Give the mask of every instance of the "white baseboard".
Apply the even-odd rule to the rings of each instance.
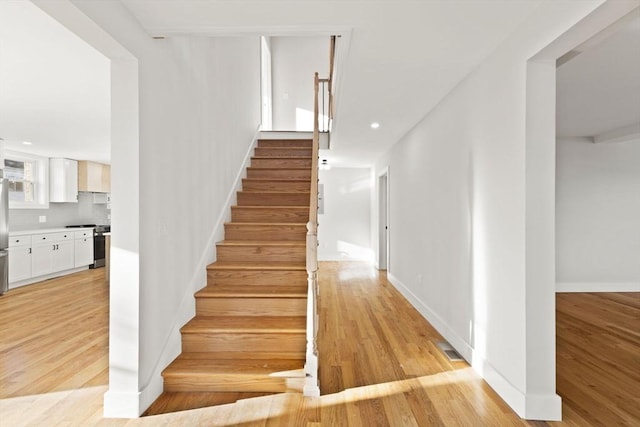
[[[395,277],[391,271],[387,271],[387,277],[389,281],[411,304],[460,354],[467,362],[471,363],[473,354],[473,349],[466,341],[450,328],[444,320],[422,301],[404,284],[396,277]]]
[[[522,418],[533,420],[540,420],[557,421],[561,420],[561,398],[555,393],[547,395],[534,395],[524,393],[512,384],[483,357],[479,354],[436,313],[414,294],[411,290],[388,270],[387,277],[389,281],[411,304],[460,354],[514,411]]]
[[[640,292],[640,282],[558,282],[556,285],[556,292]]]
[[[104,394],[103,407],[103,416],[106,418],[136,418],[140,416],[143,411],[140,406],[140,393],[122,392],[116,392],[109,390]]]

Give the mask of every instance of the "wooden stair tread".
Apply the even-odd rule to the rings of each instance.
[[[224,241],[217,242],[217,246],[281,246],[298,247],[302,246],[306,246],[306,241],[297,241],[283,240],[279,241],[265,240],[262,241],[258,240],[222,240]]]
[[[263,334],[267,333],[290,334],[306,334],[306,317],[288,317],[264,316],[257,318],[254,316],[196,316],[188,322],[181,330],[182,334],[199,333],[256,333]]]
[[[260,226],[260,227],[267,226],[273,226],[280,227],[278,226],[291,227],[306,227],[307,223],[303,222],[244,222],[237,222],[231,221],[229,222],[225,222],[224,225],[229,225],[245,227]]]
[[[207,270],[283,270],[306,271],[306,265],[304,264],[287,262],[266,262],[262,263],[248,262],[229,262],[217,261],[207,266]]]
[[[242,190],[238,192],[241,193],[239,192],[247,193],[268,194],[284,194],[299,195],[304,194],[308,195],[311,193],[308,191],[285,191],[263,190],[253,190],[250,189],[246,190]],[[270,205],[264,205],[265,207],[268,206],[270,207]]]
[[[239,206],[235,205],[237,206],[232,206],[232,209],[265,209],[288,210],[292,210],[290,209],[299,210],[304,210],[309,211],[309,207],[302,205],[273,205],[274,206],[268,205],[245,205]]]
[[[308,171],[311,169],[308,167],[279,167],[257,166],[250,166],[246,169],[257,170],[271,170],[286,171],[290,170],[301,171]],[[292,158],[296,159],[296,156]],[[270,157],[266,157],[267,159]]]
[[[307,293],[306,283],[296,285],[288,285],[284,284],[272,285],[246,285],[242,286],[234,285],[215,285],[207,286],[196,293],[196,297],[201,298],[294,298],[301,298],[306,297]]]
[[[280,183],[293,182],[302,182],[306,183],[310,182],[310,178],[288,178],[272,177],[274,178],[268,177],[263,177],[261,178],[243,178],[243,181],[254,182],[276,182]]]
[[[183,353],[174,360],[163,372],[163,376],[180,375],[190,375],[197,376],[217,374],[246,375],[292,376],[304,376],[303,366],[301,360],[291,359],[216,359],[197,357],[190,357],[193,353]]]

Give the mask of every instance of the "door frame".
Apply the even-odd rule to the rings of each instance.
[[[378,226],[377,231],[378,239],[376,263],[376,267],[380,270],[389,270],[390,260],[390,232],[389,228],[390,218],[390,201],[389,168],[388,165],[377,174],[377,208]]]

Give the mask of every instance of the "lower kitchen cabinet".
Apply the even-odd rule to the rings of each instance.
[[[68,274],[94,263],[93,250],[93,230],[82,230],[80,231],[68,231],[48,233],[17,235],[10,235],[9,242],[9,278],[10,288],[20,286],[62,274]]]
[[[76,238],[74,242],[75,255],[74,262],[74,267],[80,267],[88,265],[93,264],[94,260],[94,246],[93,237],[82,237],[80,238]]]
[[[14,282],[30,278],[32,275],[32,250],[30,246],[19,246],[17,247],[11,247],[8,249],[9,257],[9,261],[8,265],[9,271],[9,282]]]

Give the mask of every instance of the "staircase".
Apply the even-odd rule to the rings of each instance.
[[[241,189],[237,194],[237,205],[231,208],[231,222],[225,224],[225,240],[217,243],[217,261],[207,267],[207,286],[196,293],[196,316],[182,328],[182,353],[163,372],[165,392],[276,393],[302,390],[305,378],[303,368],[305,361],[307,297],[306,246],[306,226],[309,216],[312,140],[259,140]]]

